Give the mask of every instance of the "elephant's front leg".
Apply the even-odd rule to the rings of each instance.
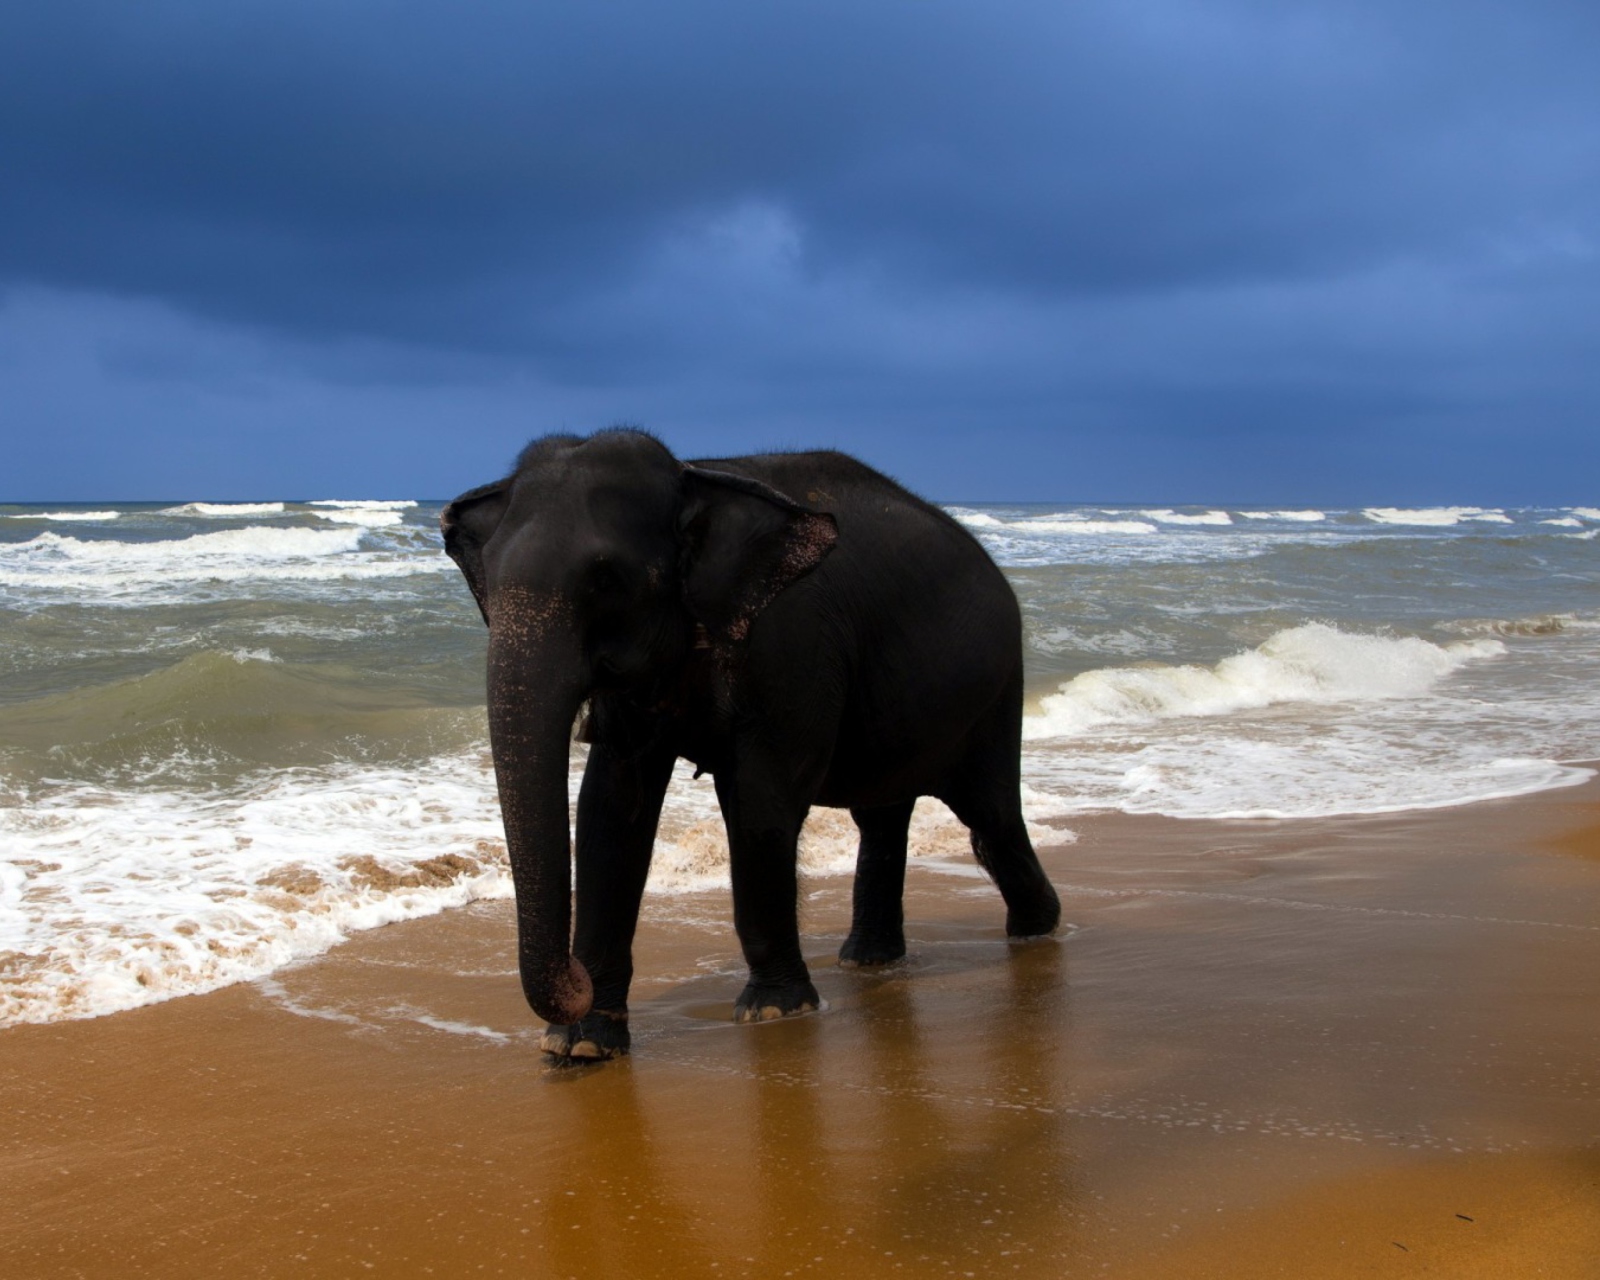
[[[633,972],[632,946],[664,794],[676,758],[669,752],[629,758],[600,742],[591,747],[578,802],[576,842],[576,913],[573,952],[590,974],[594,988],[593,1009],[577,1023],[549,1026],[541,1039],[541,1048],[553,1057],[599,1061],[629,1052],[627,997]]]
[[[735,926],[750,973],[749,982],[734,1004],[736,1021],[763,1021],[817,1009],[821,1003],[800,950],[797,908],[797,841],[808,807],[774,778],[774,772],[747,766],[736,770],[733,777],[717,774],[717,791],[728,832]]]

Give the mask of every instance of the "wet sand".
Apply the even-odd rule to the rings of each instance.
[[[1042,851],[1074,928],[1055,942],[1008,946],[999,899],[982,879],[914,868],[908,883],[909,961],[880,973],[839,971],[830,961],[848,917],[847,879],[806,884],[803,922],[827,1008],[819,1015],[752,1027],[725,1021],[742,980],[724,892],[653,902],[641,931],[632,1059],[592,1069],[546,1068],[510,966],[510,904],[494,903],[376,931],[274,980],[90,1021],[0,1032],[0,1275],[13,1276],[409,1275],[1318,1277],[1323,1276],[1600,1277],[1600,785],[1432,813],[1309,822],[1187,822],[1108,816],[1075,821],[1081,840]]]

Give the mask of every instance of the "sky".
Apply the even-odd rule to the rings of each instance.
[[[445,496],[498,476],[530,437],[628,423],[650,428],[684,458],[814,446],[848,449],[937,500],[1312,504],[1600,504],[1600,4],[1535,0],[1072,0],[949,3],[945,0],[619,0],[408,3],[403,0],[51,0],[0,9],[0,501]]]

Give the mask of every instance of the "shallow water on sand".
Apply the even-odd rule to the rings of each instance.
[[[335,501],[0,507],[0,1024],[95,1015],[255,977],[326,949],[356,931],[510,893],[483,724],[483,625],[436,535],[437,502]],[[1024,801],[1037,840],[1065,840],[1077,816],[1110,811],[1190,817],[1330,815],[1410,810],[1573,785],[1588,775],[1573,762],[1600,755],[1600,509],[1283,511],[1062,506],[950,508],[1007,570],[1025,613],[1029,688]],[[668,800],[650,893],[685,894],[726,882],[725,849],[709,780],[681,773]],[[839,815],[817,814],[805,838],[804,867],[815,878],[853,866],[853,832]],[[932,803],[920,809],[912,849],[921,858],[957,857],[965,839],[948,814]]]
[[[546,1068],[510,965],[510,904],[490,902],[361,936],[324,958],[227,991],[96,1021],[16,1028],[0,1038],[0,1085],[13,1105],[0,1156],[12,1193],[0,1205],[8,1256],[22,1274],[378,1274],[1118,1277],[1585,1276],[1600,1244],[1600,881],[1594,784],[1576,791],[1436,813],[1294,822],[1211,822],[1105,815],[1084,819],[1079,843],[1043,852],[1073,927],[1054,942],[1008,946],[997,896],[983,881],[913,869],[907,901],[909,962],[878,972],[840,970],[828,962],[848,918],[848,884],[830,879],[808,887],[803,931],[826,1007],[820,1014],[752,1027],[727,1021],[742,976],[722,890],[652,898],[640,933],[633,1058],[593,1068]]]

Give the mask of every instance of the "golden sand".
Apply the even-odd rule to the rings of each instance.
[[[1008,946],[999,901],[985,881],[914,869],[908,886],[909,962],[876,974],[830,964],[849,913],[847,880],[805,884],[803,922],[825,1011],[779,1023],[737,1027],[726,1020],[742,980],[724,893],[654,901],[641,931],[632,1059],[595,1068],[546,1068],[511,966],[510,904],[487,904],[373,932],[274,980],[90,1021],[0,1032],[0,1276],[265,1275],[1296,1277],[1353,1276],[1600,1277],[1600,786],[1425,814],[1312,822],[1183,822],[1113,816],[1082,820],[1080,842],[1043,851],[1074,929],[1055,942]]]

